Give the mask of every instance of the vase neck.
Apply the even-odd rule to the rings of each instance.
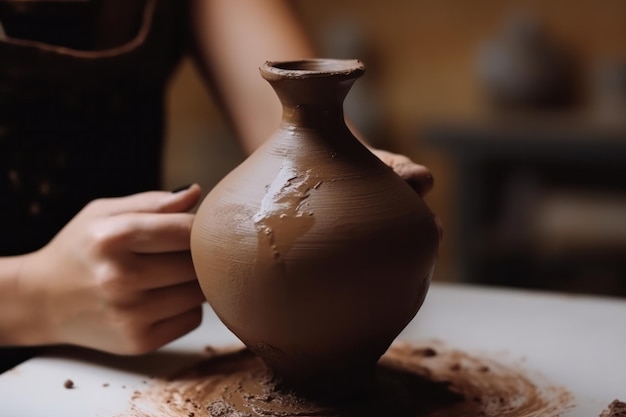
[[[275,91],[283,106],[283,123],[304,126],[334,126],[344,123],[343,108],[343,102],[354,82],[363,74],[364,68],[362,62],[355,60],[307,60],[278,63],[267,63],[261,67],[261,73]]]
[[[296,126],[304,128],[313,128],[334,127],[345,124],[342,102],[337,105],[329,106],[287,105],[283,104],[282,124],[287,125]]]
[[[283,109],[283,123],[293,124],[303,126],[336,125],[344,122],[343,105],[344,99],[355,80],[338,80],[330,78],[297,79],[293,80],[274,80],[270,82],[281,102]]]

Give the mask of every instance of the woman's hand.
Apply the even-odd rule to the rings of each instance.
[[[391,167],[397,174],[411,185],[419,195],[424,196],[433,188],[434,180],[432,175],[429,169],[412,161],[411,159],[403,155],[390,152],[384,150],[369,148],[373,153],[387,165]]]
[[[30,344],[48,344],[65,343],[79,345],[119,354],[139,354],[153,350],[185,334],[199,325],[202,317],[201,305],[205,299],[198,285],[189,251],[190,231],[194,214],[187,213],[197,202],[200,196],[200,186],[194,185],[187,189],[175,193],[163,192],[147,192],[126,197],[96,200],[87,205],[46,247],[26,257],[20,269],[18,285],[21,294],[25,295],[33,328]]]
[[[429,169],[412,161],[411,159],[403,155],[389,152],[384,150],[369,148],[376,156],[393,169],[395,173],[405,180],[420,196],[424,197],[427,193],[431,191],[434,185],[434,179]],[[440,242],[443,242],[443,228],[438,217],[433,214],[438,229]]]

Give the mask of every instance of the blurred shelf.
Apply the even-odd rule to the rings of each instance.
[[[583,275],[588,279],[605,279],[618,287],[614,290],[626,296],[626,124],[604,124],[591,118],[575,115],[563,115],[556,117],[510,117],[487,120],[441,122],[429,126],[420,133],[420,140],[447,156],[453,163],[456,176],[454,203],[456,208],[457,236],[456,256],[463,281],[568,290],[568,281],[577,282]],[[598,292],[608,292],[607,286],[598,282]],[[623,277],[620,283],[615,283],[615,276]],[[592,288],[585,288],[584,292],[594,292]]]
[[[440,122],[432,124],[424,129],[423,135],[428,143],[458,157],[491,157],[530,157],[534,159],[582,159],[586,161],[598,159],[623,163],[626,159],[626,114],[624,123],[605,123],[585,115],[561,115],[549,117],[506,117],[467,121]]]

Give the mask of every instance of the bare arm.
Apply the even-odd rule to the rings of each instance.
[[[280,119],[281,109],[279,101],[268,83],[260,77],[258,69],[262,63],[268,60],[294,60],[315,57],[314,49],[306,36],[299,26],[287,2],[279,0],[249,0],[243,1],[221,0],[192,0],[191,16],[196,56],[200,69],[209,81],[232,121],[244,149],[248,153],[252,152],[274,131]]]
[[[221,0],[192,0],[190,11],[194,50],[199,67],[225,109],[246,152],[251,154],[276,128],[280,119],[281,108],[279,101],[269,85],[259,76],[258,67],[267,60],[296,60],[316,56],[315,48],[299,24],[288,2],[281,0],[249,0],[243,1]],[[416,164],[407,157],[381,150],[370,149],[384,162],[393,168],[397,174],[406,180],[422,195],[432,189],[433,181],[429,170],[423,166]]]

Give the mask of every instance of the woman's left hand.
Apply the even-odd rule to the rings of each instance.
[[[428,168],[422,165],[416,163],[406,156],[379,149],[369,148],[373,153],[387,165],[391,167],[393,171],[410,184],[418,194],[423,197],[433,188],[434,182],[433,176]]]

